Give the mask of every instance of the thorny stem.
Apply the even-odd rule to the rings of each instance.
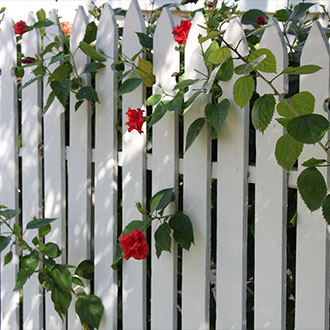
[[[255,70],[256,74],[256,76],[260,78],[273,90],[274,94],[278,96],[280,100],[284,102],[287,106],[294,114],[295,116],[299,116],[299,115],[296,111],[291,105],[284,97],[275,87],[272,83],[273,79],[270,81],[263,75],[257,70]],[[238,56],[238,58],[245,62],[245,63],[249,63],[247,59],[245,58],[234,48],[221,37],[220,36],[221,41]],[[328,156],[330,156],[330,152],[328,148],[322,143],[321,142],[317,142],[317,143],[323,150],[327,155]]]

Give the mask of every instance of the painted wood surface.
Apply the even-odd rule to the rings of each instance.
[[[105,308],[105,312],[100,329],[117,329],[117,272],[110,267],[114,259],[115,251],[117,240],[117,132],[116,128],[117,116],[117,88],[116,73],[111,67],[118,57],[118,38],[117,27],[114,13],[109,4],[106,4],[103,10],[98,29],[97,41],[96,48],[101,50],[110,57],[103,63],[107,66],[97,74],[95,82],[100,102],[96,104],[96,115],[95,124],[96,128],[95,137],[95,188],[94,201],[95,205],[94,246],[94,256],[95,272],[94,276],[95,284],[95,294],[101,298]]]
[[[283,135],[283,128],[274,118],[264,133],[256,132],[256,174],[255,197],[255,301],[255,316],[254,320],[256,329],[285,329],[286,325],[286,239],[287,205],[287,173],[277,163],[275,156],[275,148],[277,140]],[[269,48],[276,57],[277,65],[277,72],[281,72],[288,64],[288,57],[285,42],[278,23],[274,18],[268,22],[274,25],[266,29],[260,43],[260,48]],[[285,93],[288,89],[288,75],[283,75],[274,82],[276,89]],[[261,95],[274,93],[261,78],[257,78],[257,92]],[[270,80],[277,74],[271,73],[262,73],[266,79]]]
[[[189,252],[183,250],[182,263],[182,325],[183,329],[209,329],[209,295],[210,251],[210,196],[211,172],[209,131],[209,127],[205,124],[192,146],[184,153],[184,174],[183,210],[190,218],[193,224],[195,244],[191,246]],[[199,34],[205,35],[205,30],[198,26],[205,24],[203,14],[197,13],[192,23],[185,50],[185,79],[194,79],[202,77],[196,70],[205,74],[206,70],[201,52],[200,45],[197,38]],[[207,97],[200,97],[186,110],[184,118],[184,136],[186,136],[189,126],[198,118],[204,116],[204,107],[207,102]],[[201,82],[194,84],[194,88],[201,87]],[[191,90],[185,95],[188,99],[191,95]],[[203,44],[206,48],[208,43]]]
[[[233,86],[238,76],[234,75],[231,80],[222,84],[224,98],[228,98],[231,105],[228,116],[219,133],[218,142],[218,189],[217,194],[218,198],[217,219],[217,320],[217,329],[246,329],[246,251],[247,229],[247,182],[248,160],[248,140],[249,106],[240,109],[233,100],[232,94]],[[239,52],[243,55],[247,54],[247,45],[242,27],[237,19],[230,21],[223,39],[235,46],[242,39],[238,48]],[[236,60],[235,66],[240,63]]]
[[[91,110],[85,101],[76,112],[74,106],[76,101],[74,93],[70,98],[70,141],[68,165],[68,263],[76,266],[82,261],[90,257],[90,230],[91,208],[91,126]],[[75,53],[74,60],[78,73],[82,72],[88,62],[87,56],[78,48],[80,40],[82,40],[84,36],[88,20],[83,8],[79,6],[72,28],[70,43],[71,53]],[[68,329],[81,329],[80,322],[74,311],[74,302],[70,306],[68,316]],[[88,81],[87,75],[82,75],[85,85]]]
[[[329,236],[328,227],[323,218],[321,209],[311,213],[307,208],[299,195],[298,199],[297,238],[296,273],[296,290],[295,329],[329,329]],[[325,99],[329,97],[330,87],[329,83],[330,65],[330,51],[328,41],[319,23],[315,22],[312,27],[302,52],[301,59],[301,65],[312,64],[320,65],[323,69],[311,75],[302,75],[300,79],[300,91],[309,90],[315,97],[315,107],[314,112],[324,116],[328,118],[328,114],[323,109],[323,103]],[[325,155],[321,148],[317,145],[305,145],[302,153],[299,159],[298,167],[299,173],[304,169],[301,164],[311,157],[324,159]],[[328,183],[330,181],[325,167],[321,171]],[[329,140],[329,136],[323,138],[323,143]]]
[[[172,329],[176,328],[177,320],[177,278],[176,271],[177,265],[176,246],[172,243],[171,254],[164,251],[158,260],[155,249],[153,236],[159,224],[156,220],[153,224],[152,237],[152,274],[151,297],[151,329]],[[169,112],[157,123],[153,126],[152,181],[152,195],[163,189],[172,188],[177,192],[178,168],[178,117],[176,112]],[[158,22],[154,37],[154,48],[153,67],[157,84],[160,84],[166,93],[171,94],[176,82],[175,77],[171,76],[173,72],[179,72],[179,52],[176,48],[176,43],[171,32],[174,26],[173,18],[169,10],[164,8]],[[170,214],[175,212],[175,204],[168,206],[165,214]],[[155,86],[153,90],[154,94],[161,93],[160,87]],[[164,285],[164,279],[166,279],[166,285]]]
[[[16,77],[12,68],[16,66],[16,41],[11,19],[7,16],[1,25],[0,40],[1,45],[7,45],[1,48],[0,65],[1,70],[0,83],[0,182],[0,198],[1,204],[13,209],[18,209],[18,203],[18,130],[17,97],[16,92],[17,88]],[[15,286],[16,274],[18,266],[18,250],[13,247],[12,251],[14,255],[11,263],[3,267],[4,255],[8,250],[3,251],[1,257],[1,290],[1,302],[0,306],[1,310],[0,325],[0,329],[11,329],[15,330],[19,328],[19,293],[12,291]],[[11,219],[11,225],[19,219]],[[1,231],[6,231],[2,226]]]

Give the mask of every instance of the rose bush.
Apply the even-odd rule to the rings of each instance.
[[[129,108],[128,107],[128,111],[126,113],[128,117],[128,122],[127,122],[124,124],[129,126],[128,131],[129,132],[131,132],[133,130],[137,130],[140,134],[143,133],[142,128],[143,123],[144,121],[143,114],[144,110],[141,110],[139,107],[137,110]]]
[[[188,35],[191,25],[191,21],[189,20],[181,20],[180,25],[177,25],[175,28],[174,27],[172,32],[175,37],[174,39],[180,44],[184,44],[185,46],[187,39]]]
[[[149,254],[149,248],[145,235],[142,234],[142,230],[140,229],[134,229],[128,235],[122,234],[120,240],[121,247],[124,253],[124,258],[127,260],[131,258],[132,257],[139,260],[147,258]]]

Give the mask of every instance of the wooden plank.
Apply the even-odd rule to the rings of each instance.
[[[283,128],[274,118],[264,133],[256,132],[256,175],[255,198],[255,302],[255,313],[254,324],[256,329],[285,329],[286,325],[286,233],[287,211],[287,174],[277,163],[275,156],[275,148],[278,138],[283,135]],[[260,43],[260,48],[267,48],[273,52],[277,61],[277,72],[281,72],[288,64],[287,48],[280,28],[276,19],[270,19],[269,23],[274,25],[266,29]],[[273,82],[278,91],[288,91],[288,78],[286,74]],[[273,93],[269,86],[258,77],[257,82],[257,91],[261,96],[267,93]],[[275,74],[262,73],[269,81]]]
[[[210,197],[211,175],[210,144],[208,133],[209,127],[205,125],[191,147],[184,153],[184,176],[183,209],[186,214],[190,217],[193,224],[195,239],[195,243],[188,252],[183,249],[182,278],[182,329],[209,329],[209,304],[210,242]],[[205,25],[203,14],[199,12],[195,16],[189,34],[185,51],[185,79],[194,79],[203,77],[199,72],[205,73],[206,70],[201,52],[200,45],[197,38],[199,34],[205,35],[205,31],[199,25]],[[186,137],[188,129],[193,121],[200,117],[204,117],[204,107],[207,102],[207,97],[204,96],[197,99],[190,108],[186,110],[184,117],[184,136]],[[202,82],[197,82],[193,88],[197,88],[202,86]],[[190,90],[187,94],[188,99],[193,92]],[[206,50],[208,42],[203,45]]]
[[[217,329],[246,329],[246,251],[247,229],[247,191],[248,153],[248,136],[249,110],[248,106],[242,109],[237,106],[233,100],[233,86],[238,77],[234,75],[230,81],[222,83],[223,97],[230,100],[231,106],[227,119],[221,128],[218,140],[218,161],[220,165],[218,172],[217,236],[217,298],[216,313],[217,317],[216,324]],[[248,54],[247,43],[244,36],[244,32],[237,18],[230,22],[223,39],[234,46],[241,40],[238,50],[243,55]],[[240,64],[236,60],[235,65]]]
[[[68,165],[68,263],[76,266],[83,260],[90,258],[90,224],[91,202],[91,193],[90,189],[91,179],[91,112],[86,100],[76,112],[74,107],[76,99],[74,94],[71,94],[70,103],[70,143]],[[75,53],[74,60],[78,74],[82,72],[88,62],[88,58],[78,47],[80,42],[83,38],[88,20],[83,7],[79,6],[73,23],[70,41],[70,48],[72,53]],[[80,321],[74,310],[74,301],[70,306],[68,316],[68,329],[81,329]],[[84,84],[87,84],[87,75],[83,75]]]
[[[1,25],[0,39],[1,45],[6,45],[6,49],[2,48],[3,52],[0,61],[1,74],[0,79],[0,147],[0,198],[1,204],[13,209],[18,209],[18,153],[17,138],[18,134],[17,119],[17,97],[16,92],[17,86],[16,77],[12,69],[16,64],[16,39],[12,25],[12,20],[7,16]],[[3,267],[3,258],[1,258],[1,306],[0,329],[11,329],[15,330],[19,328],[19,293],[11,291],[15,287],[16,273],[18,266],[18,250],[13,247],[12,251],[14,255],[11,263]],[[11,223],[18,220],[14,219]]]
[[[43,216],[41,208],[42,204],[41,183],[41,157],[40,153],[41,139],[41,82],[39,81],[30,85],[22,90],[22,201],[23,229],[34,216],[39,217]],[[23,287],[23,329],[34,329],[41,328],[43,320],[42,303],[42,290],[37,277],[36,273],[28,280],[29,284]],[[35,57],[40,48],[40,38],[38,30],[32,30],[22,35],[22,53],[27,57]],[[35,77],[30,67],[25,69],[25,73],[22,79],[22,85],[26,82]],[[36,233],[32,231],[27,231],[23,238],[28,242],[31,242]],[[33,25],[35,22],[34,14],[30,12],[27,25]]]
[[[44,200],[44,210],[46,218],[55,218],[59,219],[52,223],[52,231],[46,237],[46,241],[56,243],[62,251],[62,255],[57,262],[65,262],[66,257],[65,234],[66,229],[65,226],[66,221],[65,208],[65,184],[65,132],[64,109],[60,102],[56,98],[43,117],[44,129],[44,191],[45,195]],[[53,329],[59,329],[64,328],[64,324],[58,315],[54,308],[50,293],[46,293],[45,302],[45,316],[46,328]],[[46,36],[44,47],[53,42],[56,36],[60,35],[59,24],[56,10],[52,10],[48,18],[55,23],[45,29]],[[43,92],[44,90],[43,101],[45,107],[49,95],[52,91],[50,85],[44,80]],[[59,66],[59,61],[49,66],[50,71],[54,70]],[[46,61],[46,65],[49,65],[50,58]]]
[[[172,243],[171,253],[163,252],[158,260],[154,246],[155,242],[152,236],[152,275],[151,298],[151,329],[175,329],[177,322],[177,297],[177,290],[176,269],[177,267],[176,246]],[[177,114],[173,112],[169,112],[157,123],[153,127],[152,180],[152,192],[154,194],[163,189],[172,187],[177,188],[178,173],[178,127]],[[166,93],[171,94],[176,82],[175,78],[171,76],[173,72],[178,72],[180,63],[179,52],[175,49],[176,45],[172,32],[174,25],[173,17],[167,7],[162,12],[157,24],[154,36],[154,47],[153,66],[157,84],[161,84]],[[171,205],[166,212],[169,214],[175,212],[175,205]],[[161,93],[160,87],[155,86],[153,90],[154,94]],[[152,233],[154,233],[159,224],[154,222]]]
[[[144,88],[141,84],[139,87],[129,94],[123,95],[122,102],[123,127],[122,150],[123,155],[122,180],[122,220],[123,226],[126,226],[131,220],[141,219],[141,215],[137,210],[135,204],[138,200],[144,204],[145,198],[145,164],[146,160],[145,153],[146,129],[145,124],[142,129],[144,133],[140,134],[136,131],[128,132],[126,111],[127,113],[129,106],[133,109],[141,108],[144,103]],[[131,259],[128,261],[124,260],[123,265],[123,329],[145,329],[146,327],[146,261]],[[133,0],[127,12],[124,25],[123,35],[122,50],[123,54],[130,58],[137,53],[141,49],[136,32],[145,32],[145,23],[140,9],[137,0]]]
[[[321,209],[312,213],[307,209],[299,194],[298,201],[297,238],[296,271],[296,295],[295,324],[296,329],[329,329],[329,234],[327,228],[327,224],[323,218]],[[310,64],[320,65],[323,69],[311,75],[302,75],[300,79],[300,91],[310,91],[315,97],[315,108],[314,112],[322,115],[328,117],[327,113],[323,112],[323,101],[329,96],[330,88],[330,77],[329,73],[330,67],[329,59],[330,51],[328,41],[319,23],[315,22],[311,29],[302,52],[301,59],[301,65]],[[304,169],[301,165],[303,162],[312,157],[319,158],[325,158],[325,154],[318,145],[305,145],[303,152],[299,158],[298,167],[299,174]],[[326,168],[321,169],[327,183],[329,178]],[[326,136],[322,141],[324,143],[330,138]]]
[[[99,24],[96,47],[102,49],[111,59],[107,58],[106,67],[96,74],[96,87],[100,101],[101,102],[96,104],[95,141],[95,206],[94,253],[95,271],[94,275],[95,285],[95,294],[101,298],[105,308],[103,320],[100,327],[103,329],[117,329],[117,272],[113,271],[110,266],[114,259],[117,237],[117,131],[116,127],[117,117],[117,89],[116,74],[111,67],[112,63],[115,62],[118,56],[118,37],[116,21],[112,8],[109,4],[105,4]]]

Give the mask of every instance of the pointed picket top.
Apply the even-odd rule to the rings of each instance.
[[[238,18],[234,18],[236,19],[231,20],[227,27],[226,31],[224,35],[223,39],[234,47],[240,42],[238,49],[241,55],[245,56],[248,55],[248,44],[246,39],[245,36],[244,30]]]
[[[11,54],[15,52],[16,52],[16,43],[15,32],[13,26],[12,20],[11,18],[6,16],[1,26],[1,39],[2,43],[1,52],[6,52],[6,54]],[[11,56],[6,56],[2,54],[2,56],[0,56],[0,63],[2,71],[3,71],[5,66],[8,65],[9,69],[16,65],[14,63],[14,58]]]
[[[162,11],[157,23],[157,25],[154,34],[154,40],[160,40],[162,44],[163,43],[170,44],[172,43],[175,44],[174,37],[172,33],[172,30],[175,26],[174,20],[172,15],[170,12],[169,8],[165,7]],[[167,32],[169,33],[164,33]]]
[[[51,39],[53,39],[53,37],[59,35],[61,31],[58,19],[58,14],[57,16],[58,11],[55,9],[54,9],[50,11],[49,16],[49,20],[50,20],[55,23],[54,24],[48,27],[46,27],[46,33],[51,35]]]
[[[108,56],[113,58],[118,51],[114,49],[113,45],[114,41],[117,41],[118,37],[118,32],[116,20],[115,15],[112,8],[110,4],[106,3],[103,8],[102,14],[100,20],[98,28],[97,35],[96,49],[100,49]]]
[[[71,35],[70,40],[70,47],[72,52],[79,47],[79,43],[83,40],[85,33],[85,26],[87,25],[88,21],[88,17],[85,12],[84,8],[81,6],[79,6],[76,13],[74,21],[72,25]]]

